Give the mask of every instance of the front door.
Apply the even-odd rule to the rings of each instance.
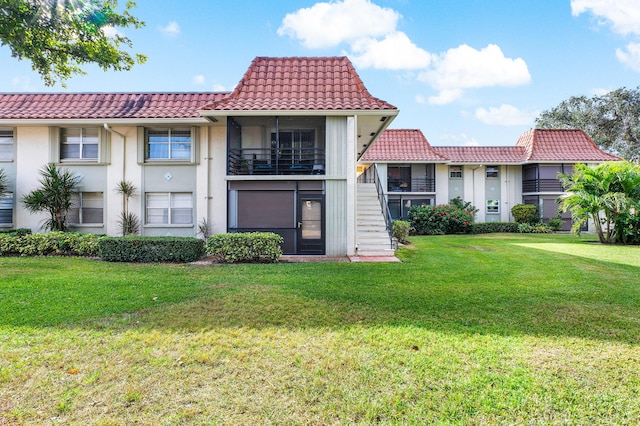
[[[325,250],[324,225],[324,202],[323,195],[319,194],[300,194],[298,198],[297,225],[297,254],[324,254]]]

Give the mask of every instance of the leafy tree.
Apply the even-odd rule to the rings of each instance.
[[[588,97],[584,96],[572,97],[561,102],[558,106],[543,112],[536,120],[536,126],[540,128],[578,128],[584,130],[595,142],[602,149],[631,161],[636,161],[640,159],[640,88],[632,89],[621,88],[600,96]]]
[[[625,227],[631,216],[635,218],[640,210],[640,166],[630,162],[606,162],[592,168],[583,164],[575,164],[573,175],[559,174],[559,179],[567,190],[567,194],[561,198],[561,207],[563,211],[571,210],[574,223],[572,230],[578,232],[582,224],[590,218],[594,222],[599,239],[603,243],[628,242]]]
[[[135,63],[144,63],[147,57],[136,53],[134,58],[121,48],[133,46],[131,40],[118,32],[117,28],[133,27],[138,29],[145,24],[128,12],[136,6],[134,2],[128,1],[122,14],[117,12],[117,0],[1,0],[0,5],[0,44],[9,46],[12,56],[20,60],[25,59],[31,61],[32,69],[40,74],[46,85],[54,85],[58,80],[63,81],[77,74],[85,74],[80,65],[94,63],[104,70],[130,70]]]
[[[70,171],[66,169],[59,169],[55,165],[50,163],[40,170],[41,177],[39,181],[41,186],[23,197],[22,202],[26,209],[32,213],[43,212],[48,212],[50,217],[44,223],[43,228],[50,231],[67,231],[66,214],[72,206],[72,195],[77,192],[79,184],[79,178]]]

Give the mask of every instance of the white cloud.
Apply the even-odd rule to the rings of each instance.
[[[445,145],[462,146],[480,146],[480,143],[473,137],[468,136],[466,133],[458,133],[454,134],[450,133],[449,134],[445,134],[441,136],[441,140],[447,144]]]
[[[591,90],[592,93],[597,96],[603,96],[607,94],[612,91],[612,89],[604,88],[595,88]]]
[[[389,8],[383,8],[374,4],[369,0],[341,0],[343,1],[320,2],[308,8],[302,8],[295,12],[287,14],[277,32],[281,36],[287,36],[300,40],[306,48],[322,48],[333,47],[345,42],[349,43],[366,37],[380,37],[395,32],[400,14]]]
[[[165,36],[172,37],[176,37],[181,33],[181,29],[178,23],[174,21],[171,21],[170,23],[163,27],[159,27],[159,29]]]
[[[626,65],[630,68],[635,71],[640,72],[640,43],[629,43],[626,47],[626,52],[620,48],[616,49],[616,56],[620,62]]]
[[[112,26],[105,26],[101,28],[101,29],[104,35],[110,38],[112,38],[116,36],[121,36],[123,35],[119,30]]]
[[[475,113],[475,117],[483,123],[492,125],[513,126],[531,124],[539,114],[536,110],[536,112],[523,111],[514,106],[506,104],[502,104],[499,108],[491,107],[489,109],[481,108],[476,109]]]
[[[193,84],[197,85],[201,85],[205,83],[205,77],[202,75],[197,75],[193,77],[192,82]]]
[[[427,102],[427,100],[424,95],[420,94],[417,94],[415,97],[415,102],[419,104],[426,104]]]
[[[427,99],[428,103],[440,105],[448,104],[462,97],[465,89],[498,86],[515,86],[528,83],[531,79],[525,60],[506,58],[498,45],[491,44],[479,51],[465,44],[438,55],[429,52],[414,43],[407,34],[396,29],[401,15],[393,9],[380,7],[369,0],[331,0],[327,2],[319,2],[310,7],[300,9],[285,16],[278,31],[279,36],[289,36],[308,48],[326,48],[346,44],[345,54],[351,57],[356,67],[392,70],[415,70],[419,80],[426,83],[438,92]],[[424,98],[415,97],[417,103],[424,102]]]
[[[12,86],[23,92],[32,92],[36,91],[36,90],[35,86],[31,84],[31,82],[30,78],[21,76],[17,76],[12,79]]]
[[[213,91],[216,92],[226,92],[227,90],[223,85],[219,84],[214,84],[213,87]]]
[[[491,44],[481,50],[477,50],[463,43],[460,47],[450,49],[445,53],[434,58],[434,69],[422,73],[418,78],[440,91],[438,95],[430,98],[430,102],[434,104],[444,104],[452,102],[462,96],[463,89],[498,86],[516,86],[529,83],[531,79],[526,62],[521,58],[514,59],[505,57],[499,46]]]
[[[350,55],[357,66],[364,68],[388,69],[393,70],[423,69],[428,67],[431,61],[431,54],[413,43],[405,33],[401,32],[394,32],[385,36],[381,41],[373,38],[366,38],[354,41],[351,46],[352,50],[352,55]]]
[[[571,0],[571,7],[572,15],[577,16],[583,13],[590,13],[596,17],[605,19],[602,23],[609,22],[615,32],[624,35],[633,34],[640,35],[640,3],[636,0]]]

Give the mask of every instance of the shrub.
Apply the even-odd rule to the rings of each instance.
[[[406,221],[399,220],[395,220],[392,224],[392,235],[397,241],[402,243],[406,242],[409,234],[410,228],[410,222]]]
[[[191,237],[155,237],[125,236],[123,237],[107,237],[99,241],[99,255],[102,260],[113,262],[176,262],[183,263],[196,261],[204,255],[205,249],[205,245],[203,240]]]
[[[474,214],[472,210],[464,209],[454,205],[441,205],[433,206],[425,204],[411,207],[409,211],[409,217],[411,221],[411,225],[415,230],[417,234],[426,235],[436,235],[460,233],[469,233],[474,219]]]
[[[543,223],[530,224],[528,223],[519,223],[518,226],[518,233],[550,233],[552,232],[551,228],[547,225]]]
[[[476,234],[499,233],[517,233],[519,224],[512,222],[486,222],[482,223],[476,223],[472,224],[471,229],[471,233]]]
[[[268,232],[254,232],[250,233],[233,233],[217,234],[209,237],[207,241],[207,254],[214,256],[218,261],[229,263],[245,262],[254,263],[272,263],[277,262],[282,253],[281,245],[284,240],[280,235]]]
[[[513,216],[516,223],[534,224],[539,222],[539,216],[537,206],[530,204],[517,204],[512,207],[511,212]]]
[[[7,234],[24,235],[31,234],[31,229],[25,228],[19,228],[15,229],[0,229],[0,234]]]
[[[64,255],[90,257],[98,256],[98,241],[103,237],[92,234],[61,232],[56,231],[45,234],[40,233],[32,234],[0,234],[0,254],[5,255],[37,256],[58,255]]]
[[[547,224],[553,232],[554,231],[560,231],[562,228],[563,220],[560,218],[553,218],[548,220]]]
[[[634,213],[628,211],[620,215],[616,224],[618,226],[619,238],[623,244],[640,244],[640,214]]]

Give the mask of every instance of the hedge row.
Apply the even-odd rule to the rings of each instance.
[[[276,263],[282,254],[281,246],[283,239],[280,235],[268,232],[253,232],[251,233],[231,233],[214,235],[208,238],[207,243],[207,254],[215,257],[217,261],[228,263],[235,263],[239,262],[252,263]]]
[[[23,235],[31,234],[31,229],[25,228],[18,228],[16,229],[0,229],[0,234]]]
[[[56,232],[52,232],[45,234],[38,233],[34,234],[24,234],[16,232],[17,233],[0,233],[0,255],[42,256],[53,255],[62,255],[75,256],[94,257],[98,255],[98,242],[106,237],[91,234]]]
[[[107,237],[99,241],[99,255],[102,260],[113,262],[176,262],[183,263],[192,262],[202,258],[205,252],[205,242],[201,239],[189,237],[155,237],[125,236],[123,237]]]
[[[501,222],[485,222],[483,223],[475,223],[471,225],[471,233],[476,234],[499,233],[519,233],[519,223]]]

